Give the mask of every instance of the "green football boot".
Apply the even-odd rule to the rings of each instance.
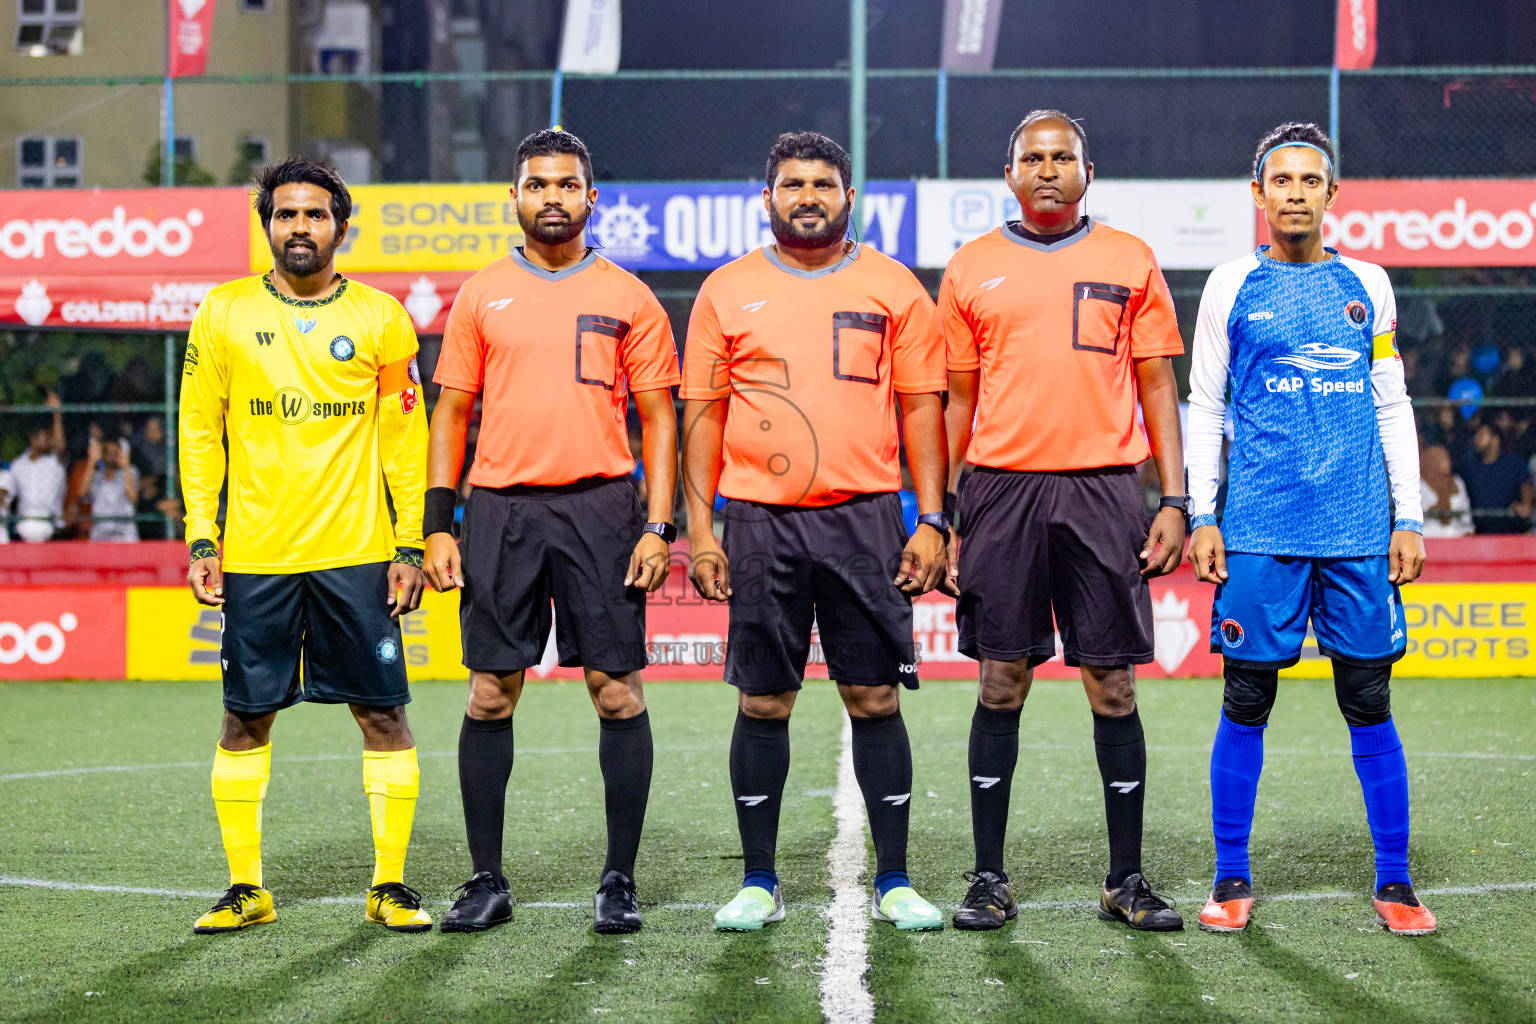
[[[872,918],[877,921],[893,923],[898,930],[936,930],[942,928],[942,915],[939,909],[920,896],[915,890],[907,886],[898,886],[887,892],[882,899],[877,890],[872,898]]]
[[[786,916],[779,886],[775,885],[772,892],[759,886],[745,886],[732,901],[716,912],[714,920],[718,931],[753,931],[762,929],[765,924],[781,921]]]

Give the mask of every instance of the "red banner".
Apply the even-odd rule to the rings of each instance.
[[[1335,65],[1342,70],[1358,70],[1371,68],[1374,63],[1377,47],[1377,21],[1376,0],[1337,0]]]
[[[126,675],[126,609],[122,587],[36,587],[0,590],[0,679],[120,679]]]
[[[1347,256],[1387,266],[1528,266],[1536,264],[1536,179],[1348,179],[1342,181],[1336,201],[1324,220],[1324,244]],[[1262,211],[1258,212],[1258,239],[1267,241],[1269,231]]]
[[[168,0],[169,42],[167,75],[172,78],[186,76],[199,76],[205,74],[212,31],[215,0]]]

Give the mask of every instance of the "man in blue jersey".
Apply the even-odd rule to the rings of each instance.
[[[1239,931],[1247,925],[1253,902],[1248,846],[1263,755],[1263,732],[1276,695],[1278,670],[1297,663],[1310,616],[1320,651],[1332,660],[1337,700],[1346,720],[1375,850],[1377,920],[1396,934],[1433,933],[1436,919],[1413,894],[1408,869],[1409,806],[1406,761],[1389,709],[1390,667],[1405,651],[1406,629],[1398,586],[1415,580],[1424,563],[1416,433],[1395,338],[1395,299],[1383,268],[1347,258],[1322,245],[1323,216],[1338,192],[1331,142],[1317,125],[1289,122],[1261,138],[1253,162],[1253,195],[1269,224],[1272,244],[1213,271],[1203,294],[1194,340],[1188,437],[1192,540],[1189,557],[1200,580],[1217,584],[1212,620],[1212,650],[1224,654],[1225,692],[1210,768],[1216,855],[1215,886],[1198,923],[1208,931]],[[1214,512],[1229,381],[1234,425],[1227,500],[1220,527]]]

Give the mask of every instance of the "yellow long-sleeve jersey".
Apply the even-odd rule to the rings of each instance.
[[[209,292],[193,320],[184,364],[179,417],[179,453],[188,542],[218,539],[217,512],[227,465],[223,439],[228,435],[228,492],[223,567],[226,571],[259,574],[291,573],[391,560],[397,547],[420,548],[428,433],[415,360],[418,344],[409,315],[395,299],[358,282],[344,280],[329,298],[300,302],[280,295],[263,274],[228,283]],[[385,484],[397,514],[392,528],[386,501]]]

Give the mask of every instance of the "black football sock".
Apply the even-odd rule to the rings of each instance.
[[[774,872],[776,844],[782,797],[790,762],[789,719],[754,719],[738,710],[729,757],[730,776],[744,858],[744,872]]]
[[[876,855],[876,875],[906,871],[909,819],[913,769],[910,743],[901,712],[877,718],[852,717],[852,757],[855,774],[864,798]]]
[[[1141,872],[1146,755],[1144,736],[1138,710],[1133,710],[1129,715],[1113,718],[1093,714],[1096,757],[1103,782],[1110,855],[1109,886],[1118,888],[1129,875]]]
[[[502,846],[506,791],[514,760],[513,717],[490,720],[478,720],[465,715],[461,729],[458,756],[459,775],[468,844],[474,872],[488,871],[499,878],[502,874]]]
[[[632,879],[643,826],[652,774],[654,750],[648,712],[643,710],[637,715],[624,719],[600,719],[599,762],[604,779],[608,850],[603,872],[616,870]]]
[[[968,763],[971,786],[971,810],[975,851],[975,871],[990,871],[1004,877],[1004,845],[1011,793],[1011,784],[1018,758],[1018,735],[1022,707],[1006,710],[989,708],[978,701],[973,717],[969,742]]]

